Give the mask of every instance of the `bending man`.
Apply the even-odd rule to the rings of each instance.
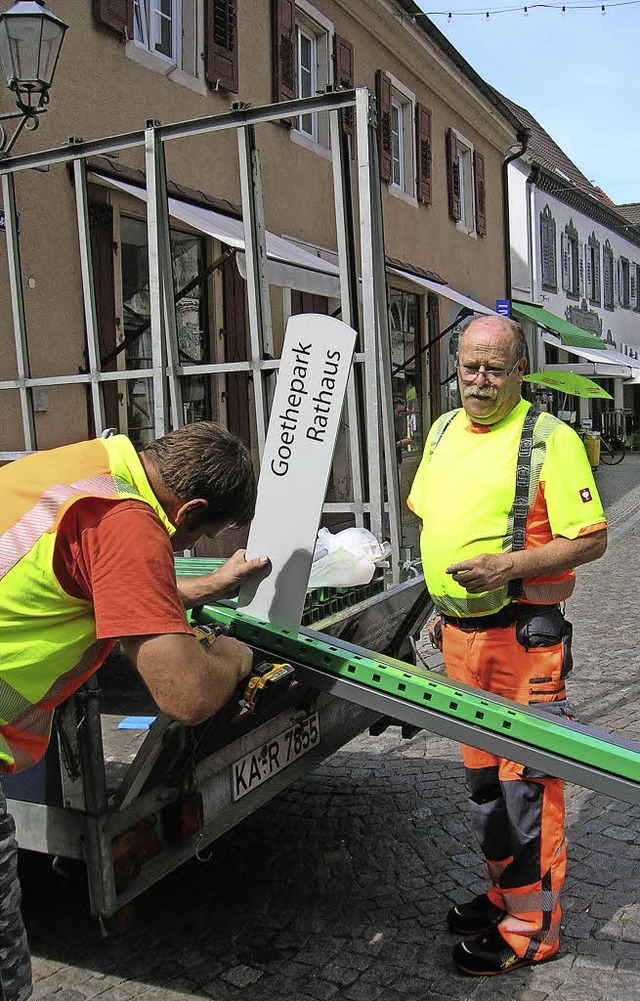
[[[97,670],[119,639],[161,711],[187,724],[197,724],[218,711],[252,667],[252,650],[233,638],[219,636],[208,652],[200,645],[188,622],[184,608],[233,594],[245,576],[266,564],[265,557],[246,562],[240,550],[213,575],[176,582],[173,553],[190,547],[202,536],[212,537],[230,525],[243,526],[253,517],[257,489],[250,455],[240,440],[215,423],[203,422],[175,430],[138,453],[125,435],[85,442],[27,456],[0,469],[0,633],[0,770],[11,773],[39,762],[48,744],[53,710]],[[30,958],[20,909],[15,826],[0,788],[0,996],[6,1001],[24,1001],[32,994]]]
[[[539,706],[558,715],[569,715],[564,680],[570,668],[571,625],[565,621],[561,605],[574,590],[574,567],[602,556],[607,546],[606,520],[583,445],[573,430],[548,413],[537,414],[520,395],[520,382],[526,366],[526,342],[518,324],[501,316],[474,318],[460,336],[457,370],[463,408],[439,417],[431,428],[407,504],[422,520],[421,551],[426,583],[440,614],[429,624],[432,643],[442,649],[447,677],[524,704]],[[471,805],[490,883],[487,893],[449,910],[449,929],[465,937],[453,950],[453,960],[462,972],[479,975],[500,973],[552,957],[559,948],[560,894],[565,875],[564,805],[562,781],[484,751],[462,747]]]

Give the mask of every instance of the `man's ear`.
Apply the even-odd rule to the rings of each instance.
[[[202,498],[197,498],[189,501],[179,507],[175,515],[174,523],[177,528],[184,524],[193,525],[206,519],[206,514],[209,508],[208,501]]]

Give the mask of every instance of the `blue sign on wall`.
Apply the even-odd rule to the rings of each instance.
[[[2,233],[6,232],[6,228],[5,213],[4,209],[0,209],[0,232]],[[20,232],[20,217],[18,213],[16,215],[17,227],[17,231]]]
[[[511,304],[509,299],[496,299],[496,312],[502,316],[511,317]]]

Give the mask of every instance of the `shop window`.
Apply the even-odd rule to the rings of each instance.
[[[404,409],[398,420],[406,432],[397,440],[410,439],[402,447],[402,454],[421,454],[423,445],[423,425],[421,407],[420,372],[420,359],[421,331],[420,320],[421,296],[398,289],[389,288],[389,330],[390,334],[393,395],[394,399],[403,401]]]
[[[614,257],[612,249],[608,239],[603,248],[603,302],[604,308],[614,310]]]
[[[578,232],[570,221],[561,236],[562,278],[562,287],[568,297],[578,298],[580,293],[580,273]]]
[[[202,237],[171,229],[170,234],[180,365],[203,363],[208,360],[206,332],[207,326],[206,303],[205,244]],[[126,348],[126,369],[144,369],[152,366],[149,287],[147,226],[143,220],[121,217],[122,310]],[[155,438],[152,381],[147,377],[126,381],[126,426],[129,436],[137,448],[143,447]],[[184,422],[192,422],[209,417],[205,375],[183,376],[182,382]]]
[[[556,244],[556,223],[547,204],[540,215],[540,228],[542,283],[542,288],[549,291],[557,292],[557,267]]]

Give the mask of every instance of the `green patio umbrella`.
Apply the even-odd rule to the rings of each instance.
[[[523,381],[549,388],[565,394],[586,398],[594,398],[613,399],[613,397],[594,381],[584,376],[566,371],[540,371],[523,376]]]

